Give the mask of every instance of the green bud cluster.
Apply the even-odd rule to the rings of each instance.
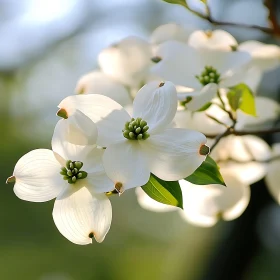
[[[214,83],[218,84],[220,81],[220,75],[217,71],[216,69],[211,66],[205,66],[204,70],[199,77],[199,75],[196,76],[196,77],[203,86],[204,86],[210,83]]]
[[[136,119],[132,118],[130,122],[126,122],[125,127],[122,131],[124,137],[130,140],[146,140],[150,136],[147,132],[149,128],[146,121],[145,122],[142,118],[138,118]]]
[[[68,160],[66,163],[66,167],[62,167],[61,170],[60,174],[63,175],[63,179],[68,181],[69,184],[74,184],[77,180],[86,178],[87,176],[87,172],[79,170],[82,168],[83,164],[82,162],[78,161],[74,161]]]

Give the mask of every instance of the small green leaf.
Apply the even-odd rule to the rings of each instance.
[[[226,185],[219,171],[219,168],[215,161],[209,156],[207,156],[206,160],[197,168],[195,172],[186,178],[184,179],[194,184],[201,185],[218,184],[226,186]]]
[[[239,109],[245,113],[250,114],[248,115],[256,116],[256,109],[255,104],[254,95],[251,90],[246,84],[242,83],[230,88],[230,90],[227,94],[227,99],[228,97],[229,104],[232,110],[235,111]]]
[[[186,4],[186,0],[162,0],[165,2],[173,4],[178,4],[183,6],[187,8],[188,8],[188,5]]]
[[[196,112],[201,112],[207,110],[212,104],[213,103],[209,102],[207,103],[200,108],[201,109],[196,110]]]
[[[182,194],[180,186],[178,182],[179,181],[164,181],[155,176],[152,173],[149,180],[142,188],[147,195],[153,199],[161,203],[169,205],[176,206],[182,209],[183,209],[183,205]]]

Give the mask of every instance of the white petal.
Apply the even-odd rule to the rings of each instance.
[[[262,126],[266,122],[274,120],[280,115],[280,104],[277,102],[269,98],[260,96],[255,97],[256,112],[257,116],[256,117],[250,116],[246,114],[239,110],[237,119],[238,119],[237,128],[239,130],[246,129],[250,129],[250,128],[254,130],[259,127]]]
[[[99,193],[101,192],[105,192],[112,191],[114,188],[114,184],[108,177],[105,173],[105,170],[103,164],[103,160],[102,160],[104,153],[105,150],[100,148],[93,148],[87,155],[83,160],[84,165],[82,170],[86,171],[88,174],[86,180],[95,192]]]
[[[205,65],[201,65],[200,54],[195,49],[190,47],[185,44],[175,41],[168,41],[159,45],[155,52],[155,56],[159,56],[162,60],[156,64],[151,68],[151,73],[163,79],[168,80],[174,83],[174,84],[192,88],[201,88],[201,85],[195,76],[201,74]]]
[[[220,50],[224,50],[231,51],[231,47],[233,46],[237,46],[237,42],[233,36],[229,33],[223,30],[206,31],[198,30],[197,30],[190,35],[188,43],[191,46],[197,48],[206,48]]]
[[[104,167],[107,174],[110,179],[115,183],[122,183],[122,191],[132,188],[141,186],[147,183],[149,179],[150,175],[150,170],[149,172],[147,161],[137,140],[124,140],[123,141],[109,146],[105,151],[103,158]]]
[[[145,79],[148,73],[149,68],[151,64],[151,60],[150,59],[152,56],[151,48],[148,42],[136,37],[131,36],[124,39],[117,44],[111,47],[109,47],[100,52],[98,59],[99,64],[102,71],[109,76],[122,83],[129,86],[139,86]]]
[[[150,40],[152,44],[160,44],[166,41],[174,40],[186,43],[188,38],[190,34],[194,29],[194,28],[187,27],[174,23],[170,23],[162,25],[161,25],[154,30],[151,35]]]
[[[151,72],[167,80],[169,80],[176,84],[196,89],[200,88],[201,86],[196,76],[201,74],[205,66],[212,66],[221,74],[221,78],[223,83],[234,79],[238,82],[243,76],[238,72],[247,70],[252,59],[248,53],[244,52],[226,52],[214,50],[202,49],[196,49],[176,41],[169,41],[160,45],[157,50],[156,55],[162,58],[162,60],[152,67]]]
[[[93,194],[86,186],[77,189],[74,185],[69,187],[66,191],[57,198],[54,205],[53,216],[54,221],[58,229],[62,235],[75,244],[84,245],[92,243],[92,239],[90,237],[91,233],[95,238],[97,242],[102,242],[104,239],[111,225],[112,213],[111,205],[109,200],[105,194]]]
[[[221,118],[228,118],[228,115],[218,108],[217,110],[212,110],[212,107],[218,107],[215,105],[213,105],[205,112],[198,112],[194,113],[188,110],[183,110],[177,111],[174,121],[175,121],[176,127],[181,128],[196,130],[205,134],[219,134],[224,132],[226,128],[207,117],[206,112],[215,117],[219,119],[221,114]],[[211,111],[216,113],[210,113],[210,109]],[[218,114],[221,112],[219,116]]]
[[[253,59],[255,65],[259,67],[264,71],[266,71],[274,69],[280,66],[280,47],[276,45],[265,44],[257,41],[247,41],[242,43],[241,43],[238,48],[239,50],[248,52],[252,55]]]
[[[280,160],[275,160],[271,161],[268,167],[268,172],[266,177],[265,180],[266,183],[269,191],[272,196],[276,201],[279,205],[280,203],[280,183],[279,185],[280,179]]]
[[[262,76],[262,70],[261,72],[260,68],[256,67],[252,66],[254,67],[250,67],[245,74],[245,75],[243,78],[243,83],[245,83],[252,91],[252,92],[256,94],[258,89],[261,82]]]
[[[37,149],[39,150],[34,150],[26,154],[20,158],[15,167],[13,175],[16,179],[16,182],[14,188],[15,193],[20,199],[35,202],[43,202],[48,201],[58,196],[58,195],[63,189],[66,186],[61,174],[60,173],[61,166],[55,157],[53,152],[51,150],[43,149]]]
[[[248,162],[254,160],[260,161],[264,161],[268,160],[271,156],[271,151],[269,145],[265,141],[260,138],[256,136],[251,135],[241,136],[236,136],[230,135],[230,136],[223,138],[217,146],[213,151],[214,157],[218,160],[224,160],[231,159],[242,162]]]
[[[248,186],[236,178],[231,174],[226,173],[222,173],[226,183],[227,187],[219,185],[208,185],[204,186],[194,185],[187,182],[180,181],[183,194],[184,211],[180,214],[189,222],[202,226],[213,226],[221,216],[225,220],[232,220],[240,216],[246,208],[250,199],[250,190]]]
[[[213,190],[208,186],[204,186],[194,185],[184,180],[180,180],[180,185],[182,190],[184,210],[178,212],[184,220],[192,224],[203,227],[209,227],[213,226],[217,223],[218,219],[217,214],[217,209],[214,203],[212,202],[211,197],[215,194],[215,190]],[[217,194],[219,191],[217,189]]]
[[[117,82],[110,77],[103,73],[99,71],[95,71],[87,74],[80,78],[77,84],[76,88],[76,92],[80,94],[99,94],[107,96],[111,98],[123,106],[129,105],[131,102],[131,98],[126,88],[121,84]]]
[[[243,163],[237,163],[232,161],[228,161],[224,163],[219,163],[219,166],[224,170],[231,173],[232,174],[237,178],[244,183],[248,185],[250,185],[261,180],[263,178],[264,178],[267,173],[268,168],[266,163],[254,162],[254,161]]]
[[[78,160],[82,161],[82,159],[89,149],[90,149],[96,145],[98,135],[97,128],[90,118],[78,110],[76,111],[66,119],[61,119],[56,125],[52,139],[52,147],[53,151],[60,155],[66,160]]]
[[[101,146],[105,147],[110,144],[123,138],[122,129],[124,128],[125,122],[130,120],[130,116],[128,114],[121,105],[116,102],[108,97],[98,94],[90,95],[69,96],[63,100],[58,106],[58,107],[66,110],[69,117],[76,111],[74,110],[79,110],[89,117],[92,121],[96,123],[98,130],[98,137],[97,144]]]
[[[246,82],[246,78],[248,74],[248,69],[250,69],[250,65],[248,64],[243,66],[240,66],[239,68],[228,70],[225,74],[221,76],[221,80],[219,84],[221,86],[219,87],[228,88],[234,86],[241,83],[245,83]]]
[[[191,96],[192,98],[192,100],[186,105],[187,109],[192,110],[190,111],[195,111],[200,109],[209,102],[216,96],[218,88],[218,85],[213,83],[210,83],[205,86],[199,91],[195,91],[188,95],[186,96]]]
[[[252,59],[250,55],[248,53],[244,52],[226,52],[214,50],[208,50],[204,49],[206,50],[197,50],[199,56],[201,61],[200,63],[204,66],[209,65],[215,68],[222,76],[226,75],[231,77],[238,73],[243,67],[248,66]],[[196,73],[199,74],[201,73]]]
[[[103,193],[112,191],[115,187],[115,185],[112,180],[110,180],[108,176],[104,173],[97,174],[95,173],[88,173],[86,180],[91,187],[94,192],[97,193]]]
[[[139,187],[135,189],[135,190],[138,202],[141,207],[147,210],[155,212],[168,212],[177,210],[177,208],[173,206],[168,205],[161,203],[158,202],[151,198]]]
[[[152,173],[163,180],[172,181],[182,179],[192,174],[202,163],[205,159],[205,156],[199,154],[200,147],[206,143],[206,137],[202,134],[196,131],[176,128],[170,128],[159,134],[152,135],[146,140],[140,142],[144,152],[149,160],[149,167]]]
[[[174,119],[177,108],[177,94],[175,86],[170,82],[165,82],[162,87],[159,82],[154,81],[149,83],[141,88],[135,98],[133,105],[133,118],[138,118],[139,117],[143,119],[148,123],[149,129],[149,133],[155,133],[163,129],[169,125],[172,121]]]
[[[233,202],[235,199],[235,201],[234,205],[226,210],[222,212],[222,218],[227,221],[229,221],[237,218],[243,214],[249,203],[251,194],[249,186],[245,183],[243,183],[235,178],[234,175],[230,175],[232,176],[224,176],[226,179],[227,188],[232,188],[226,192],[226,196],[222,197],[218,199],[218,202],[223,204],[226,199]]]

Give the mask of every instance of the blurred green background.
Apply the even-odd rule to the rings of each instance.
[[[183,221],[177,213],[157,214],[144,210],[138,205],[133,189],[120,197],[112,197],[113,217],[111,229],[102,244],[95,243],[87,246],[80,246],[72,244],[59,233],[52,220],[53,201],[45,203],[32,203],[19,200],[14,194],[12,185],[5,185],[6,178],[12,174],[14,165],[20,157],[29,151],[38,148],[50,148],[50,142],[54,126],[58,120],[55,115],[57,104],[65,97],[74,93],[75,84],[80,76],[94,69],[98,52],[104,47],[129,35],[136,35],[147,39],[151,31],[161,24],[175,21],[205,29],[210,28],[208,24],[190,14],[181,7],[169,5],[158,0],[109,0],[105,1],[85,0],[0,0],[0,127],[1,131],[0,144],[0,225],[0,279],[45,280],[136,279],[173,279],[234,279],[230,276],[222,278],[214,273],[228,269],[225,259],[234,266],[237,257],[250,252],[246,271],[241,279],[279,279],[280,269],[278,265],[280,253],[280,210],[269,197],[265,204],[260,203],[262,210],[250,225],[257,204],[252,205],[244,220],[227,223],[220,222],[215,228],[207,229],[192,226]],[[233,232],[241,236],[250,235],[247,230],[251,230],[259,248],[237,246],[233,254],[226,250],[227,246],[232,247],[228,242]],[[265,76],[259,93],[276,97],[279,90],[279,71],[275,71]],[[256,39],[268,42],[272,39],[257,31],[234,29],[228,29],[239,39]],[[252,7],[257,12],[247,11],[252,16],[246,20],[266,26],[265,12],[261,10],[261,1],[251,1]],[[214,0],[213,12],[217,18],[223,18],[233,2],[239,3],[243,1],[222,1]],[[265,187],[260,185],[255,188]]]

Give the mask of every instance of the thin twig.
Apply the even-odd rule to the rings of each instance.
[[[210,147],[210,151],[211,151],[215,148],[222,138],[223,138],[231,134],[232,134],[231,131],[232,130],[234,129],[234,125],[232,125],[232,126],[228,128],[225,132],[221,134],[216,136],[214,144]]]
[[[234,135],[238,136],[251,135],[265,135],[269,134],[280,133],[280,128],[272,128],[274,129],[260,130],[246,130],[240,131],[234,130],[228,131],[227,135]],[[211,139],[216,138],[221,135],[213,134],[207,134],[204,136]]]
[[[189,5],[185,5],[186,8],[191,12],[197,16],[209,22],[214,25],[225,26],[229,26],[243,28],[259,30],[265,33],[273,35],[280,36],[280,28],[277,21],[276,16],[274,4],[272,0],[265,0],[265,4],[269,11],[269,18],[272,24],[272,28],[255,25],[240,23],[229,22],[216,20],[212,17],[210,8],[206,1],[205,5],[206,13],[207,14],[203,14],[194,10],[189,7]]]

